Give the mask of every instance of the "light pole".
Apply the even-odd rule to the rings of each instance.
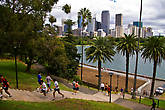
[[[15,65],[16,77],[16,87],[18,90],[18,78],[17,65],[17,48],[18,47],[14,46],[14,50],[15,60]]]
[[[109,73],[110,77],[110,96],[109,103],[111,103],[111,97],[112,85],[112,77],[113,73],[111,72]]]

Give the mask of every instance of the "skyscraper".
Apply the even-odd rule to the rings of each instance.
[[[78,28],[82,28],[82,16],[79,18],[78,16]]]
[[[95,26],[96,18],[91,19],[91,22],[88,23],[87,30],[89,33],[92,32],[96,31],[95,30]]]
[[[102,11],[101,18],[102,28],[106,34],[107,36],[109,34],[110,20],[110,15],[109,11],[105,10],[106,11]]]
[[[123,15],[121,14],[116,14],[115,21],[116,37],[123,37]]]

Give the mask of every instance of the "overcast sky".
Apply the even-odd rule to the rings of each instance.
[[[77,21],[77,13],[80,9],[85,7],[89,9],[92,13],[92,16],[96,16],[97,21],[101,21],[101,12],[104,10],[109,10],[110,14],[110,27],[113,28],[114,28],[114,24],[115,20],[114,21],[115,14],[122,13],[123,15],[123,23],[125,27],[134,21],[138,21],[139,19],[140,1],[142,0],[116,0],[116,2],[114,2],[110,0],[59,0],[59,1],[53,10],[52,9],[51,15],[55,16],[57,20],[57,25],[61,25],[61,19],[67,19],[67,18]],[[165,35],[165,0],[143,0],[143,5],[142,20],[144,24],[144,26],[148,27],[149,26],[153,28],[154,32],[154,34],[156,34],[160,33]],[[69,14],[68,15],[63,12],[59,6],[62,6],[66,4],[66,3],[71,5],[71,13]]]

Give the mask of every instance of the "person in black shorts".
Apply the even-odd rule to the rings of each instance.
[[[2,89],[6,90],[4,91],[10,96],[8,97],[12,97],[8,90],[9,86],[9,82],[2,76],[4,75],[0,75],[0,83],[2,83],[2,88],[0,92],[1,92],[1,98],[2,96],[3,90]]]
[[[54,87],[55,85],[54,89],[53,96],[55,100],[55,94],[57,90],[58,94],[62,95],[63,98],[64,96],[65,95],[61,93],[60,90],[58,83],[54,78],[53,82],[54,80]]]

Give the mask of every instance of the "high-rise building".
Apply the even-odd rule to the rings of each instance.
[[[115,26],[123,26],[123,15],[121,14],[116,14],[115,21]]]
[[[134,21],[133,24],[133,26],[139,27],[140,26],[140,22],[136,21]],[[141,27],[143,27],[143,22],[141,22]]]
[[[110,22],[110,15],[109,11],[105,10],[107,11],[102,11],[101,18],[101,25],[103,30],[106,34],[107,36],[109,34]]]
[[[92,21],[90,23],[89,21],[87,28],[87,32],[90,32],[88,33],[93,32],[95,31],[95,25],[96,19],[94,18],[90,20]]]
[[[95,24],[95,31],[98,31],[96,30],[101,29],[101,22],[96,21]]]
[[[78,28],[82,28],[82,16],[79,18],[78,16]]]
[[[123,15],[121,14],[116,14],[115,21],[116,37],[123,37]]]

